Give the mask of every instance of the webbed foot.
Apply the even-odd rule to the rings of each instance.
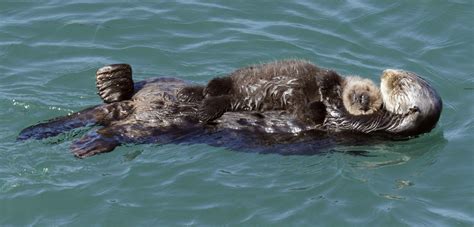
[[[120,144],[114,136],[110,135],[104,135],[95,131],[87,134],[78,140],[74,141],[70,148],[74,155],[78,158],[83,158],[91,156],[98,154],[109,152],[111,151]]]
[[[127,101],[123,102],[119,102],[91,107],[65,116],[61,116],[26,128],[22,130],[17,138],[18,141],[30,139],[42,139],[58,135],[62,133],[76,128],[94,125],[107,125],[114,121],[122,119],[128,116],[132,112],[133,106],[130,102]]]
[[[95,107],[91,107],[75,113],[69,115],[57,117],[44,122],[33,125],[23,129],[19,134],[17,138],[18,141],[21,141],[29,139],[36,139],[38,140],[50,137],[56,136],[62,133],[76,128],[97,124],[100,119],[101,121],[101,114],[105,108],[101,106],[97,106]]]
[[[98,69],[96,73],[96,84],[98,91],[99,96],[102,98],[105,103],[109,103],[121,101],[130,99],[133,95],[134,91],[134,84],[132,78],[132,70],[130,65],[126,64],[114,64],[112,65],[108,65]]]

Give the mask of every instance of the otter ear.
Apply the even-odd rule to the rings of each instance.
[[[357,92],[353,91],[352,92],[350,95],[351,99],[353,103],[357,103],[359,100],[359,95],[355,93]]]

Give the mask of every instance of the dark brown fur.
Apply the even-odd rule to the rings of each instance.
[[[130,65],[126,64],[114,64],[112,65],[105,66],[97,70],[96,75],[96,84],[98,91],[99,96],[103,99],[105,103],[110,103],[130,99],[134,92],[134,83],[132,77],[132,70]]]
[[[342,79],[336,72],[329,70],[320,68],[309,62],[300,60],[287,60],[283,61],[278,61],[265,64],[251,66],[236,70],[228,76],[215,78],[209,82],[204,91],[205,99],[201,108],[200,119],[205,122],[214,120],[218,118],[224,113],[228,111],[256,111],[279,110],[286,110],[293,114],[299,119],[308,122],[320,124],[324,119],[325,110],[322,103],[317,104],[314,102],[321,102],[326,98],[340,97],[340,91]]]

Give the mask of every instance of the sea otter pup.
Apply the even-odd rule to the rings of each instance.
[[[325,108],[322,102],[324,98],[340,98],[342,78],[334,71],[320,68],[309,62],[301,60],[283,60],[259,65],[255,65],[239,69],[224,77],[218,77],[211,80],[204,89],[204,99],[199,116],[200,120],[204,122],[208,122],[218,118],[228,111],[252,111],[285,110],[291,113],[298,119],[310,123],[320,124],[324,121],[325,115]]]
[[[344,78],[342,89],[342,98],[344,106],[349,113],[353,115],[364,115],[371,114],[377,111],[381,108],[382,104],[382,99],[381,94],[379,89],[371,80],[363,78],[356,76],[348,76]]]
[[[323,124],[326,114],[325,105],[322,103],[323,99],[339,99],[342,91],[342,97],[344,106],[349,113],[355,115],[371,114],[381,108],[382,101],[379,90],[371,80],[353,76],[343,78],[333,71],[321,69],[306,61],[296,60],[285,60],[243,68],[235,71],[228,76],[215,78],[210,81],[204,90],[205,99],[201,108],[200,118],[205,122],[217,119],[226,111],[246,111],[287,110],[301,120],[311,123]]]

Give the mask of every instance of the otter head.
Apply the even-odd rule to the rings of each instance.
[[[344,81],[343,90],[342,94],[344,106],[349,113],[353,115],[364,115],[371,114],[380,109],[382,102],[381,94],[378,88],[371,80],[362,78],[355,76],[347,76]]]
[[[388,69],[383,71],[381,78],[381,92],[384,105],[386,110],[399,115],[404,115],[403,120],[398,127],[398,131],[404,132],[410,134],[417,134],[427,132],[434,128],[440,116],[442,109],[442,102],[440,97],[434,89],[423,79],[414,73],[402,70]]]

